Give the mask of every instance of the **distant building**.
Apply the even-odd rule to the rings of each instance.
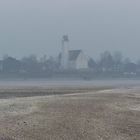
[[[88,69],[88,60],[86,56],[85,55],[82,50],[69,50],[69,41],[68,36],[63,36],[62,42],[62,46],[61,59],[61,68],[64,69],[71,69],[75,70],[84,69]]]
[[[68,68],[73,69],[87,69],[88,67],[88,61],[82,50],[70,50],[69,52],[68,67]]]

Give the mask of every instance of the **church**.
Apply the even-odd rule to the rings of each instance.
[[[65,35],[64,37],[63,35],[62,41],[62,45],[61,60],[61,69],[68,70],[68,69],[71,70],[77,70],[88,69],[88,59],[85,55],[82,50],[69,50],[69,39],[67,35]]]

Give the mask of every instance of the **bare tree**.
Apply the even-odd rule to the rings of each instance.
[[[108,51],[106,51],[101,54],[101,58],[99,63],[103,71],[111,71],[113,64],[113,58],[110,52]]]

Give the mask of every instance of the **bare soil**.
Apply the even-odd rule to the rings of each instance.
[[[137,84],[137,86],[97,86],[99,87],[87,86],[82,87],[60,87],[54,88],[34,87],[0,88],[0,140],[140,140],[140,89]]]

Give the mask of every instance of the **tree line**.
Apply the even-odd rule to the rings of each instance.
[[[25,57],[21,59],[20,60],[10,56],[5,56],[0,62],[0,77],[21,77],[25,78],[32,77],[43,77],[43,78],[59,76],[75,76],[88,78],[88,77],[92,78],[105,77],[139,77],[140,75],[140,60],[136,63],[132,62],[129,58],[124,58],[121,52],[116,52],[112,54],[112,53],[108,51],[104,51],[106,52],[101,53],[100,58],[97,60],[91,57],[88,60],[88,64],[89,68],[85,70],[62,70],[60,64],[60,57],[49,57],[48,59],[46,55],[39,59],[38,60],[36,55],[31,55],[27,57]]]

